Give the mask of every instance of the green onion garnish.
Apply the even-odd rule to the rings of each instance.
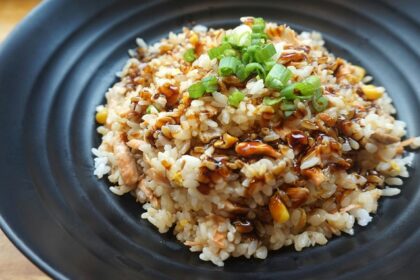
[[[245,66],[245,72],[247,75],[248,76],[252,73],[257,73],[260,77],[264,78],[265,76],[265,70],[263,66],[261,64],[257,63],[253,62],[255,63],[250,63]]]
[[[213,93],[213,92],[217,91],[218,85],[218,81],[216,77],[214,76],[210,76],[203,78],[202,81],[201,81],[205,89],[205,92],[209,93]]]
[[[283,88],[287,83],[288,81],[292,76],[292,72],[284,66],[280,64],[275,64],[267,75],[266,80],[265,78],[266,86],[279,90]]]
[[[155,111],[159,112],[158,111],[153,105],[149,105],[146,110],[146,113],[149,114],[153,113]]]
[[[325,110],[328,106],[328,99],[326,97],[322,96],[318,97],[320,98],[313,98],[312,103],[312,104],[314,108],[317,112],[321,112]]]
[[[230,75],[235,74],[238,66],[241,62],[235,57],[224,57],[220,60],[219,67],[219,74],[223,76],[227,76]]]
[[[264,105],[271,106],[275,105],[279,103],[285,99],[282,97],[271,98],[269,97],[264,97],[263,102]]]
[[[284,115],[286,118],[290,116],[295,112],[293,111],[284,111]]]
[[[237,70],[235,74],[242,82],[246,80],[248,78],[249,74],[246,72],[245,67],[243,64],[239,64],[237,68]]]
[[[226,49],[223,54],[225,56],[232,56],[236,57],[238,54],[234,49]]]
[[[315,76],[309,76],[309,77],[305,79],[299,83],[296,84],[296,89],[300,91],[302,95],[306,96],[311,95],[313,95],[315,91],[319,89],[321,87],[321,83],[319,78]]]
[[[266,61],[270,59],[272,56],[276,54],[276,50],[273,44],[269,44],[260,49],[256,50],[255,55],[255,57],[256,61],[261,63]]]
[[[297,98],[297,97],[294,92],[296,84],[290,84],[283,88],[280,93],[282,94],[280,95],[284,97],[288,100],[293,100]]]
[[[243,53],[242,56],[242,62],[246,63],[246,64],[251,62],[252,58],[252,56],[251,52],[247,51]]]
[[[236,91],[229,95],[228,100],[229,105],[230,105],[237,108],[242,100],[244,99],[245,95],[245,94],[240,91]]]
[[[189,96],[190,98],[194,99],[199,98],[203,96],[206,90],[202,82],[198,82],[194,84],[193,84],[188,88]]]
[[[252,28],[252,31],[255,33],[260,33],[264,32],[265,26],[265,22],[263,18],[255,18],[254,21]]]
[[[276,63],[274,60],[267,60],[269,61],[265,61],[263,65],[265,70],[267,71],[265,72],[269,72]]]
[[[183,56],[184,60],[191,63],[192,62],[195,60],[196,60],[195,50],[191,48],[192,49],[189,49],[185,52]]]
[[[233,45],[238,47],[242,47],[249,46],[251,43],[251,36],[252,30],[246,25],[241,25],[235,28],[234,28],[227,38],[229,43]]]
[[[208,56],[209,54],[210,59],[214,59],[215,58],[220,59],[226,50],[231,49],[232,47],[230,44],[226,43],[222,43],[220,46],[216,47],[213,48],[208,51]]]
[[[289,102],[286,101],[281,103],[280,108],[283,111],[292,111],[296,109],[296,105],[292,102],[289,101]]]

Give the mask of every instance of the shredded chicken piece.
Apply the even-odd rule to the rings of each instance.
[[[145,195],[154,208],[160,208],[160,204],[158,198],[154,195],[152,191],[146,187],[146,181],[145,179],[141,179],[138,185],[138,187]]]
[[[387,145],[396,143],[400,141],[400,140],[398,137],[388,134],[380,132],[375,132],[369,137],[381,144],[383,144]]]
[[[214,242],[219,248],[224,249],[226,247],[223,241],[226,239],[226,233],[222,233],[218,231],[217,230],[213,237],[213,240]]]
[[[135,160],[129,149],[124,142],[119,142],[114,145],[114,153],[116,157],[116,162],[120,171],[121,177],[123,181],[127,186],[134,187],[137,182],[139,177],[137,168]]]

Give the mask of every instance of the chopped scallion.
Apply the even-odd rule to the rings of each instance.
[[[286,118],[290,116],[295,112],[293,111],[284,111],[284,115]]]
[[[255,57],[256,61],[262,63],[269,60],[272,56],[276,54],[276,50],[273,44],[269,44],[260,49],[256,50],[255,55]]]
[[[276,63],[274,60],[268,60],[270,61],[265,61],[264,64],[264,69],[267,71],[265,72],[269,72]]]
[[[280,109],[283,111],[291,111],[296,109],[296,105],[292,102],[283,102],[282,104],[281,102]]]
[[[228,100],[229,105],[233,106],[234,107],[238,107],[241,101],[244,99],[245,95],[245,94],[240,91],[236,91],[229,95]]]
[[[318,97],[320,98],[313,98],[312,103],[312,104],[314,108],[317,112],[321,112],[325,110],[328,106],[328,99],[326,97],[322,96]]]
[[[192,48],[190,49],[189,49],[185,52],[183,56],[184,60],[191,63],[192,62],[196,60],[195,50]]]
[[[253,62],[255,63],[250,63],[245,66],[245,72],[247,75],[248,76],[252,73],[257,73],[261,78],[265,77],[265,70],[263,66],[261,64],[257,63]]]
[[[202,82],[198,82],[194,84],[193,84],[188,88],[189,96],[190,98],[194,99],[199,98],[203,96],[206,90]]]
[[[210,76],[203,78],[202,81],[201,81],[205,89],[205,92],[209,93],[213,93],[213,92],[217,91],[218,85],[218,81],[216,77],[214,76]]]
[[[292,77],[292,72],[284,66],[280,64],[275,64],[267,75],[266,80],[265,78],[266,86],[279,90],[285,86],[290,78]]]
[[[236,75],[241,81],[244,81],[248,78],[249,74],[245,71],[245,66],[243,64],[239,64],[237,68]]]
[[[297,97],[294,92],[296,84],[290,84],[283,88],[280,93],[284,97],[288,100],[293,100],[297,98]]]
[[[268,97],[264,97],[263,102],[264,105],[271,106],[275,105],[279,103],[285,99],[282,97],[278,97],[272,98]]]
[[[236,56],[239,54],[233,49],[226,49],[223,54],[225,56]]]
[[[263,33],[265,28],[265,22],[263,18],[255,18],[254,21],[252,28],[252,31],[255,33]]]
[[[232,30],[230,34],[227,37],[229,43],[235,46],[242,47],[249,46],[251,43],[251,36],[252,30],[249,26],[245,25],[240,25]]]
[[[153,105],[149,105],[146,110],[146,113],[149,114],[153,113],[154,111],[158,112],[158,110]]]
[[[299,83],[296,84],[296,89],[300,91],[302,95],[306,96],[310,96],[314,94],[316,90],[317,90],[321,87],[321,83],[319,78],[315,76],[309,76],[309,77]]]
[[[231,49],[232,47],[230,44],[226,43],[222,43],[220,46],[216,47],[213,48],[208,51],[208,56],[209,54],[210,59],[214,59],[215,58],[220,59],[226,50]]]
[[[219,67],[219,74],[223,76],[226,76],[231,75],[236,73],[238,65],[240,65],[241,62],[235,57],[224,57],[220,60]]]

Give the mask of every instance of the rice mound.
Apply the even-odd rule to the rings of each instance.
[[[189,98],[188,88],[194,83],[209,75],[218,75],[217,59],[209,59],[208,50],[219,45],[227,30],[197,26],[192,29],[184,28],[181,34],[170,33],[168,37],[150,46],[141,39],[137,39],[137,48],[129,51],[130,58],[119,76],[119,81],[106,92],[106,105],[98,105],[96,119],[101,124],[96,131],[103,137],[100,146],[93,150],[95,166],[94,174],[99,178],[106,176],[112,185],[110,189],[115,195],[132,194],[145,210],[141,216],[163,233],[169,230],[192,251],[200,253],[199,258],[222,267],[226,258],[242,256],[266,259],[268,251],[291,245],[298,251],[306,247],[326,244],[330,238],[346,233],[352,235],[355,223],[365,227],[371,220],[381,196],[392,196],[400,193],[400,189],[388,186],[404,184],[401,177],[409,177],[407,168],[414,154],[404,151],[405,147],[417,148],[420,144],[420,138],[401,139],[405,134],[405,123],[394,118],[395,110],[384,88],[370,86],[378,95],[374,98],[367,96],[363,90],[372,78],[364,75],[364,69],[334,56],[325,49],[321,34],[314,32],[296,33],[287,26],[267,23],[264,31],[277,50],[277,62],[286,66],[293,74],[292,81],[300,81],[311,75],[319,76],[329,107],[318,114],[304,101],[295,100],[296,111],[289,117],[262,102],[263,98],[277,93],[265,87],[261,79],[254,77],[244,82],[229,76],[218,78],[219,90],[196,99]],[[237,107],[229,106],[228,95],[237,90],[241,91],[246,95]],[[189,48],[194,48],[197,58],[193,63],[186,62],[182,56]],[[249,156],[239,147],[255,145],[262,152]],[[279,223],[273,216],[273,210],[284,219]],[[272,205],[274,196],[280,201],[280,205]]]

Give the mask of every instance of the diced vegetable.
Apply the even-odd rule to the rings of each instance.
[[[188,88],[189,96],[189,97],[194,99],[199,98],[203,96],[206,90],[202,82],[198,82],[192,85]]]
[[[232,48],[232,47],[230,44],[226,43],[222,43],[220,46],[213,48],[208,51],[208,56],[209,54],[210,59],[214,59],[215,58],[219,59],[224,55],[225,51]]]
[[[249,46],[251,43],[251,36],[252,30],[249,26],[245,25],[240,25],[232,30],[232,31],[227,38],[229,43],[235,46],[242,47]]]
[[[229,95],[228,100],[229,105],[233,106],[234,107],[238,107],[241,101],[244,99],[245,95],[245,94],[240,91],[236,91]]]
[[[284,100],[284,97],[278,97],[272,98],[268,97],[264,97],[263,102],[263,104],[269,106],[273,106],[280,103],[280,102]]]
[[[383,94],[382,92],[378,90],[378,88],[372,85],[364,85],[366,86],[362,86],[362,90],[366,99],[369,100],[375,100],[381,98]]]
[[[105,108],[103,108],[99,111],[96,113],[96,121],[100,124],[105,124],[107,119],[108,113],[108,109],[104,107]]]
[[[191,63],[192,62],[196,60],[195,50],[191,48],[192,49],[189,49],[185,52],[183,56],[184,60]]]
[[[238,66],[241,62],[235,57],[224,57],[220,60],[219,67],[219,74],[223,76],[226,76],[231,75],[236,73]]]
[[[205,89],[205,92],[209,93],[213,93],[213,92],[217,91],[218,85],[218,81],[216,77],[214,76],[209,76],[202,79],[202,83]]]
[[[292,72],[284,66],[280,64],[275,64],[267,75],[265,81],[266,86],[279,90],[280,90],[286,85],[288,81],[292,76]]]
[[[296,84],[295,88],[300,91],[301,94],[305,96],[312,95],[313,95],[315,91],[321,87],[321,82],[319,78],[315,76],[310,76],[301,82]]]

